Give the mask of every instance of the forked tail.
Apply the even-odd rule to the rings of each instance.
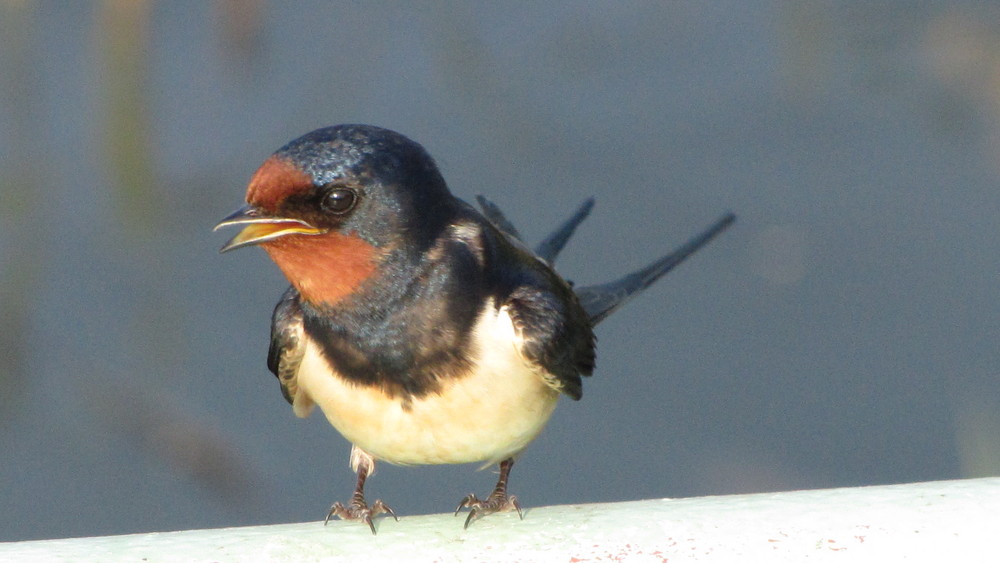
[[[708,228],[672,252],[644,267],[609,283],[573,288],[593,325],[597,324],[667,273],[726,229],[736,220],[734,213],[727,213]],[[552,264],[578,226],[589,214],[595,202],[590,197],[579,207],[575,213],[535,247],[534,251],[539,257]],[[477,196],[477,200],[487,218],[507,235],[520,241],[522,237],[496,204],[482,196]]]

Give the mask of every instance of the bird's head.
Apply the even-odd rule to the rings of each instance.
[[[377,272],[379,264],[392,253],[417,254],[423,252],[447,223],[456,204],[431,157],[420,145],[395,132],[367,125],[341,125],[315,130],[287,144],[266,160],[254,174],[247,189],[246,205],[222,220],[215,228],[236,225],[243,227],[222,249],[222,253],[253,244],[263,247],[305,299],[313,303],[336,303]]]

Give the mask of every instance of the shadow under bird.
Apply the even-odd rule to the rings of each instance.
[[[580,400],[583,377],[591,375],[595,364],[595,325],[728,227],[736,218],[730,213],[672,253],[611,283],[575,288],[552,269],[555,258],[594,203],[590,200],[532,251],[497,206],[480,196],[481,212],[451,194],[431,157],[420,145],[395,132],[367,125],[341,125],[319,129],[290,142],[267,159],[250,179],[245,205],[216,225],[243,227],[223,248],[223,252],[251,245],[263,247],[291,283],[274,310],[268,364],[297,416],[306,417],[317,404],[334,427],[353,445],[350,461],[358,482],[348,504],[334,503],[327,516],[366,522],[374,535],[373,516],[396,513],[380,500],[367,504],[363,487],[377,460],[401,465],[499,463],[499,480],[485,499],[469,493],[455,510],[470,509],[465,524],[492,512],[522,509],[506,489],[513,461],[544,428],[561,394]]]

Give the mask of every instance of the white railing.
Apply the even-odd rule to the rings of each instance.
[[[494,514],[463,529],[464,516],[441,515],[403,516],[398,523],[386,518],[377,522],[379,534],[373,537],[366,526],[351,522],[309,523],[7,543],[0,543],[0,561],[137,561],[159,562],[238,561],[660,561],[859,561],[1000,562],[1000,477],[886,486],[528,508],[523,522],[514,514]]]

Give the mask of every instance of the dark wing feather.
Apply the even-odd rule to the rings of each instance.
[[[522,239],[520,234],[514,225],[509,220],[496,204],[484,196],[478,194],[476,198],[484,216],[495,226],[502,232],[516,240],[521,241]]]
[[[289,287],[276,306],[272,315],[271,338],[267,361],[268,368],[278,378],[283,395],[288,402],[294,405],[298,391],[296,375],[304,354],[305,346],[303,326],[303,315],[299,300],[299,294],[293,287]]]
[[[575,231],[578,226],[590,213],[595,203],[593,198],[588,198],[578,208],[571,217],[566,220],[535,247],[534,253],[550,264],[554,263],[556,258]],[[482,195],[478,195],[476,198],[484,215],[500,230],[517,241],[523,241],[521,235],[513,224],[496,204]]]
[[[669,254],[641,269],[628,274],[612,282],[579,288],[575,290],[593,325],[597,324],[683,261],[731,225],[735,220],[735,215],[730,213],[722,217],[710,227]]]
[[[473,220],[460,231],[466,234],[462,241],[477,253],[497,308],[507,310],[514,328],[520,338],[519,351],[549,386],[577,400],[582,394],[582,376],[590,376],[594,368],[594,336],[586,314],[571,287],[548,265],[498,223],[496,217],[503,217],[499,210],[493,206],[493,213],[486,212],[488,221]],[[488,208],[485,198],[480,198],[480,204]]]
[[[534,285],[518,286],[505,301],[515,328],[522,338],[521,352],[524,357],[540,367],[540,371],[548,384],[577,401],[582,397],[582,385],[581,376],[590,376],[594,368],[595,358],[594,349],[595,339],[586,315],[568,286],[564,287],[565,295],[561,298],[551,292]]]

